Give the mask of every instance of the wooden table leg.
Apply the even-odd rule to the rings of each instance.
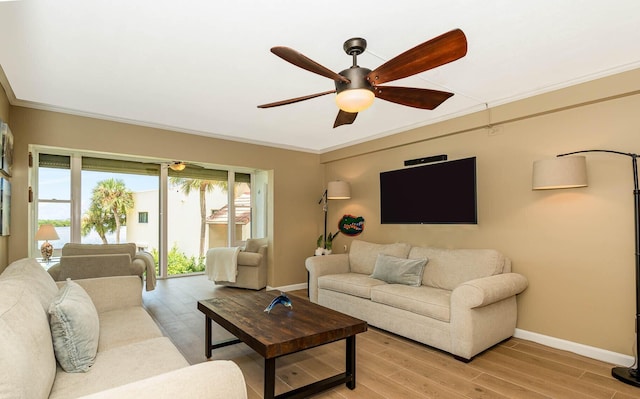
[[[356,385],[356,335],[353,335],[346,338],[346,373],[347,377],[352,377],[347,381],[346,386],[351,390],[355,389]]]
[[[275,396],[275,358],[265,359],[264,384],[264,399],[273,399]]]
[[[210,359],[212,355],[212,319],[207,315],[205,315],[205,355],[207,359]]]

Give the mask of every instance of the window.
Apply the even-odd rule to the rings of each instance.
[[[49,241],[54,248],[53,257],[59,257],[62,246],[66,243],[71,242],[71,181],[70,156],[41,154],[38,160],[38,170],[36,187],[38,195],[36,204],[37,218],[34,232],[41,224],[52,224],[60,239]],[[37,247],[35,254],[39,254],[39,249],[43,241],[34,243]]]
[[[148,223],[148,212],[138,212],[138,223]]]
[[[250,237],[266,237],[266,196],[267,172],[189,164],[182,172],[170,169],[165,161],[139,161],[124,155],[84,154],[68,150],[47,148],[41,154],[37,145],[30,149],[38,161],[32,172],[35,179],[32,227],[33,235],[41,223],[52,223],[56,228],[61,239],[53,242],[55,256],[59,256],[61,247],[67,242],[96,243],[133,242],[139,250],[146,250],[154,256],[160,277],[203,271],[205,251],[215,246],[237,246]],[[31,256],[39,256],[39,246],[43,243],[32,241]]]

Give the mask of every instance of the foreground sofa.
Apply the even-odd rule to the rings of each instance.
[[[11,263],[0,277],[0,398],[135,398],[210,398],[231,399],[248,397],[243,376],[237,365],[230,361],[212,361],[190,366],[174,345],[161,332],[153,320],[142,306],[140,279],[136,276],[117,276],[55,283],[51,276],[33,259],[24,259]],[[69,357],[63,360],[60,354],[65,347],[52,343],[52,330],[57,331],[52,320],[61,320],[60,314],[53,311],[62,303],[80,303],[82,295],[90,297],[91,305],[83,304],[84,308],[94,307],[97,314],[98,327],[97,356],[86,372],[65,372],[60,364],[75,365],[83,358],[78,351],[63,352]],[[70,317],[64,319],[69,322],[68,336],[79,337],[92,328],[91,317]],[[76,321],[85,331],[73,330]],[[89,340],[79,340],[83,345]]]
[[[60,261],[47,270],[55,281],[65,281],[68,277],[74,280],[79,279],[102,277],[132,275],[138,276],[143,281],[146,273],[146,290],[150,291],[155,288],[156,278],[155,261],[150,253],[143,251],[137,251],[136,243],[108,244],[94,244],[66,243],[62,248]]]
[[[516,295],[522,292],[529,284],[524,276],[511,272],[511,261],[497,251],[488,249],[447,249],[411,246],[404,243],[383,245],[354,240],[349,253],[311,257],[306,260],[306,267],[309,273],[309,296],[311,301],[364,320],[371,325],[449,352],[460,360],[467,361],[484,350],[512,336],[515,330],[517,315]]]

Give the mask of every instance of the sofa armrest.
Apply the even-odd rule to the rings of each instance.
[[[211,361],[201,363],[124,385],[83,397],[81,398],[92,399],[151,398],[155,399],[159,398],[220,399],[247,399],[247,394],[245,380],[239,367],[231,361]]]
[[[247,266],[258,267],[262,265],[262,261],[263,257],[262,255],[258,253],[247,252],[239,251],[237,258],[237,266]]]
[[[117,309],[138,306],[142,306],[142,293],[140,287],[140,278],[137,276],[114,276],[108,277],[75,280],[73,281],[82,286],[91,298],[94,305],[99,313]],[[58,282],[58,286],[62,286],[65,282]]]
[[[524,276],[517,273],[504,273],[496,275],[477,279],[465,282],[456,287],[452,292],[451,298],[452,308],[455,304],[470,308],[475,308],[485,306],[516,295],[527,289],[528,281]]]
[[[60,271],[61,273],[60,267],[60,263],[56,263],[47,269],[47,271],[55,281],[60,281]]]
[[[305,266],[309,274],[309,298],[311,302],[317,303],[318,293],[318,278],[324,275],[345,273],[349,273],[349,261],[348,254],[331,254],[333,255],[328,255],[308,257],[305,262]]]
[[[142,267],[142,272],[140,275],[141,277],[144,272],[146,275],[146,291],[150,291],[155,289],[156,283],[156,268],[155,261],[151,253],[144,251],[138,251],[135,256],[133,262],[141,265],[137,267]]]
[[[523,291],[528,285],[527,279],[522,275],[515,273],[505,273],[468,281],[459,285],[452,291],[450,313],[451,353],[463,359],[470,359],[487,348],[513,335],[517,320],[517,306],[516,295]]]

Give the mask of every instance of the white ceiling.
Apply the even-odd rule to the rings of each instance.
[[[4,82],[12,104],[79,114],[228,139],[296,149],[318,153],[421,126],[589,80],[640,67],[640,0],[519,0],[430,0],[386,1],[334,0],[315,2],[296,0],[249,1],[173,0],[24,0],[0,2],[0,66],[7,78]],[[257,109],[257,105],[334,89],[333,81],[293,66],[268,51],[275,45],[289,46],[336,72],[351,67],[351,58],[342,50],[343,42],[352,37],[364,37],[368,43],[367,51],[358,58],[360,66],[372,69],[414,46],[455,28],[463,29],[468,39],[468,53],[463,59],[392,84],[451,91],[456,94],[434,111],[415,109],[377,99],[372,107],[360,113],[354,124],[332,129],[337,112],[333,94],[277,108]]]

